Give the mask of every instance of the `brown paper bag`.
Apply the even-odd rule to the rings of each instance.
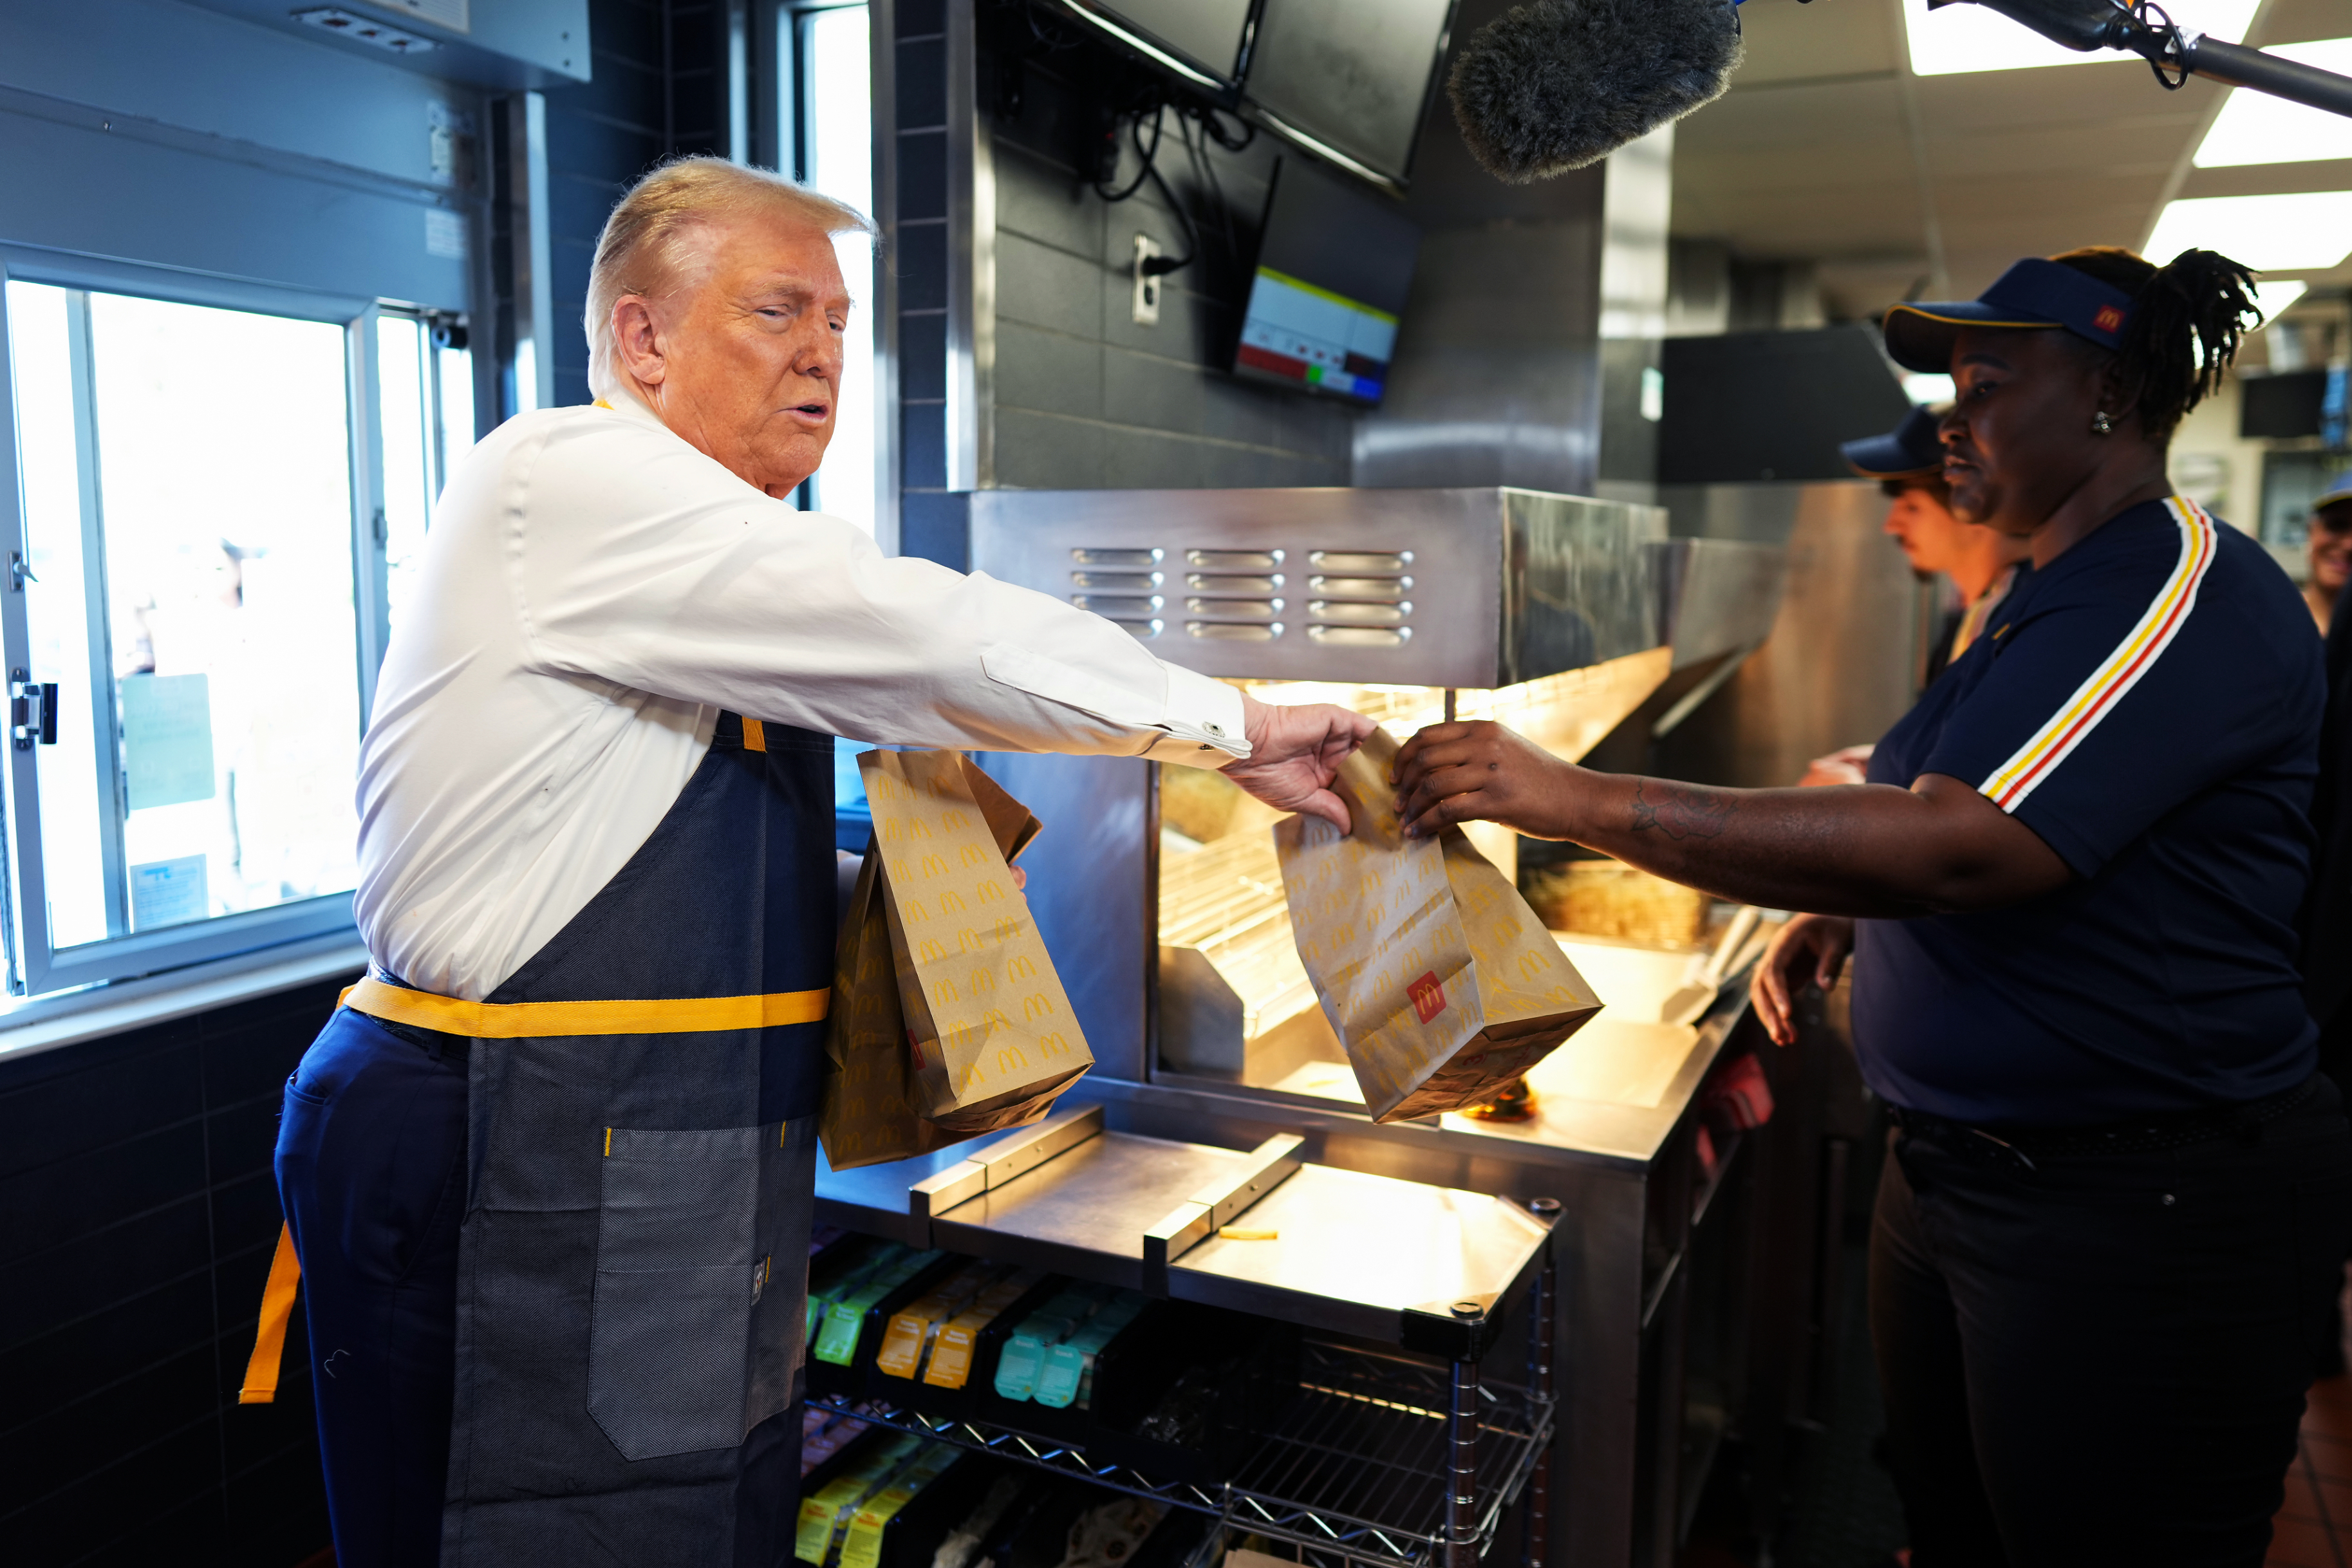
[[[831,1063],[818,1126],[828,1163],[835,1171],[895,1161],[980,1135],[987,1129],[950,1130],[923,1117],[891,944],[882,860],[870,838],[838,940],[826,1047]],[[993,837],[1008,862],[1016,858],[1041,828],[1037,819],[976,767],[966,774]]]
[[[882,891],[916,1083],[915,1110],[942,1128],[963,1132],[992,1131],[1035,1120],[1094,1060],[992,825],[1028,814],[959,752],[877,752],[858,758],[875,819]],[[1015,826],[1004,841],[1027,842]]]
[[[819,1133],[829,1166],[841,1170],[908,1158],[975,1134],[945,1131],[915,1113],[916,1094],[880,884],[880,860],[870,840],[839,937],[825,1045],[831,1064],[819,1118]]]
[[[1319,818],[1288,817],[1274,829],[1299,953],[1377,1121],[1398,1121],[1478,1104],[1534,1065],[1600,1010],[1601,1004],[1517,890],[1454,828],[1433,840],[1403,838],[1387,778],[1399,743],[1383,731],[1343,766],[1334,787],[1349,806],[1354,831],[1345,835]]]

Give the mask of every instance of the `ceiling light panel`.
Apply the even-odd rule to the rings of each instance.
[[[2294,103],[2247,89],[2233,89],[2195,155],[2196,166],[2204,168],[2352,158],[2352,119]],[[2352,37],[2273,46],[2264,52],[2341,75],[2352,75]]]
[[[1920,76],[2027,68],[2136,58],[2111,49],[2081,53],[2065,48],[2001,14],[1973,4],[1949,4],[1929,12],[1927,0],[1905,0],[1904,13],[1912,71]],[[2182,27],[2229,41],[2242,40],[2259,0],[2182,0],[2167,8]]]
[[[2300,279],[2283,279],[2265,281],[2254,289],[2255,303],[2263,313],[2265,325],[2273,321],[2305,294],[2309,287],[2308,283]]]
[[[2184,199],[2167,205],[2144,250],[2150,259],[2163,264],[2190,247],[2214,250],[2258,271],[2309,271],[2334,268],[2352,252],[2352,191]]]

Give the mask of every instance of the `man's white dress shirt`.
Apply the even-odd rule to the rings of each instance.
[[[510,419],[454,467],[381,673],[361,763],[358,924],[374,961],[415,987],[482,1000],[562,928],[648,837],[703,759],[720,710],[861,741],[947,748],[1126,755],[1213,766],[1248,753],[1237,690],[1156,659],[1115,625],[1045,595],[913,558],[887,557],[854,525],[767,497],[672,433],[643,405],[624,395],[618,407],[563,407]]]

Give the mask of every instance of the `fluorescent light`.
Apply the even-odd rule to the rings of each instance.
[[[2222,110],[2194,156],[2198,168],[2352,158],[2352,119],[2294,103],[2248,89],[2231,89]],[[2274,46],[2265,51],[2295,62],[2343,75],[2352,75],[2352,37]]]
[[[2074,51],[2051,41],[2008,16],[1972,4],[1948,4],[1929,14],[1927,0],[1905,0],[1904,13],[1913,73],[1921,76],[2024,68],[2137,58],[2115,50]],[[2228,40],[2242,39],[2259,0],[2184,0],[2168,10],[2184,28]]]
[[[2161,265],[2190,247],[2215,250],[2257,271],[2305,271],[2332,268],[2352,252],[2352,191],[2179,199],[2166,205],[2145,247],[2145,255]]]
[[[2256,304],[2263,311],[2265,326],[2273,321],[2305,293],[2309,286],[2304,279],[2274,279],[2260,284],[2253,291]]]
[[[1946,374],[1906,372],[1901,374],[1900,380],[1905,394],[1914,405],[1923,405],[1954,402],[1957,398],[1956,384],[1952,377]]]

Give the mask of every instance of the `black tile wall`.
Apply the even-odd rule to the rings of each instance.
[[[705,145],[682,143],[676,131],[681,97],[692,119],[709,123],[709,46],[692,50],[699,71],[693,92],[682,95],[670,89],[664,63],[681,40],[692,43],[711,25],[708,5],[675,5],[665,0],[590,0],[593,81],[547,92],[546,109],[555,401],[562,405],[592,401],[587,381],[587,349],[583,320],[594,244],[611,207],[633,180],[674,151],[708,151]]]
[[[270,1167],[281,1085],[349,980],[320,984],[83,1044],[0,1062],[0,1537],[7,1562],[42,1567],[156,1562],[288,1568],[324,1548],[328,1539],[299,1311],[276,1405],[236,1405],[281,1215]]]
[[[1159,322],[1141,326],[1131,320],[1132,236],[1148,233],[1173,256],[1187,248],[1186,226],[1149,182],[1123,203],[1106,202],[1081,175],[1073,155],[1100,133],[1092,101],[1116,70],[1091,46],[1036,50],[1024,28],[1001,32],[989,26],[990,0],[982,0],[981,99],[992,115],[997,223],[993,456],[998,484],[1028,488],[1182,488],[1346,484],[1349,477],[1354,415],[1345,407],[1238,381],[1228,370],[1247,291],[1257,228],[1278,151],[1267,137],[1235,153],[1203,142],[1197,159],[1183,145],[1171,112],[1157,164],[1199,231],[1193,263],[1165,278]],[[1130,148],[1122,155],[1121,187],[1141,170]]]
[[[946,148],[947,89],[944,0],[901,0],[887,14],[897,30],[890,41],[894,68],[897,183],[890,264],[896,279],[899,372],[899,551],[963,570],[968,562],[968,532],[962,499],[947,493],[946,433],[948,256]]]

